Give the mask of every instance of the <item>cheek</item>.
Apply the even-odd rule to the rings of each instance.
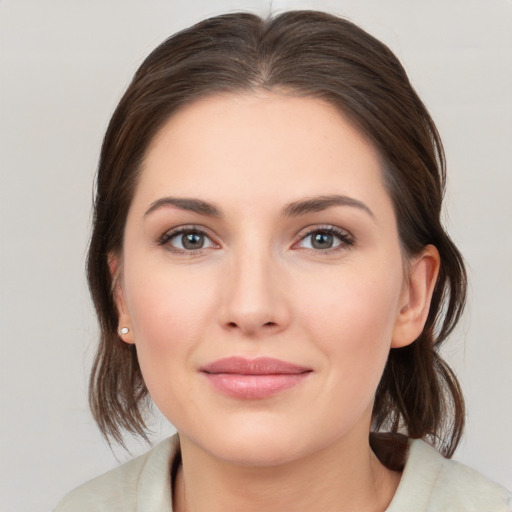
[[[178,375],[180,371],[185,370],[198,339],[204,336],[208,323],[211,319],[211,312],[215,310],[213,303],[215,286],[211,279],[207,282],[207,276],[191,276],[189,272],[171,272],[165,267],[146,266],[141,273],[135,267],[124,277],[128,311],[130,315],[140,365],[147,385],[152,394],[152,388],[169,381],[169,375]]]
[[[198,340],[205,336],[205,324],[211,310],[211,298],[197,290],[197,281],[181,278],[179,273],[161,272],[148,266],[140,279],[138,275],[127,276],[126,285],[128,307],[134,333],[138,360],[146,386],[153,401],[170,422],[177,427],[199,408],[195,403],[196,395],[190,391],[190,374],[195,371],[192,366],[193,356]]]
[[[396,279],[381,275],[378,279],[373,275],[362,276],[355,273],[353,278],[346,275],[337,279],[332,278],[331,285],[322,293],[316,288],[308,288],[315,290],[303,306],[303,322],[301,327],[321,355],[320,364],[321,372],[325,377],[317,395],[312,399],[323,413],[317,416],[323,418],[321,427],[328,435],[337,436],[341,432],[347,432],[363,418],[369,421],[375,393],[383,372],[389,353],[400,293],[400,288]]]
[[[301,317],[303,322],[302,327],[321,350],[334,378],[350,379],[356,386],[362,378],[371,380],[371,385],[378,383],[389,352],[394,327],[397,315],[401,289],[401,267],[395,264],[396,268],[386,272],[340,272],[340,275],[333,275],[330,280],[324,280],[322,290],[317,286],[307,286],[308,290],[296,294],[303,297]]]
[[[125,266],[124,285],[128,309],[133,325],[136,336],[136,341],[149,342],[156,345],[169,339],[186,340],[201,323],[210,308],[211,296],[207,293],[215,287],[214,278],[211,272],[207,272],[199,268],[187,268],[185,272],[176,265],[172,265],[167,261],[165,256],[144,258],[135,254],[131,261],[127,261]]]
[[[301,281],[302,290],[294,294],[302,298],[301,302],[302,316],[309,320],[309,324],[318,329],[332,329],[339,334],[360,332],[362,336],[355,336],[359,341],[366,333],[375,330],[389,334],[396,318],[401,289],[401,279],[400,268],[388,271],[358,272],[357,269],[343,269],[339,272],[333,272],[329,277],[315,276],[309,281]]]

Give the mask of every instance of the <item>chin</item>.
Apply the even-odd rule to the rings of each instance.
[[[289,418],[273,417],[266,414],[245,414],[234,418],[228,418],[216,427],[210,423],[207,431],[203,430],[192,433],[188,437],[200,450],[209,453],[213,458],[235,465],[257,467],[266,467],[282,465],[306,456],[322,448],[314,427],[308,428],[307,421]],[[180,433],[181,437],[187,433]]]
[[[225,439],[213,448],[211,455],[228,463],[236,465],[251,467],[267,467],[283,465],[292,461],[300,457],[300,450],[295,446],[284,443],[282,437],[273,435],[273,437],[269,436],[255,436],[250,439],[243,439],[238,436],[234,439]]]

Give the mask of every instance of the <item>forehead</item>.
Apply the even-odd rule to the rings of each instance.
[[[136,196],[144,196],[145,201],[154,201],[160,194],[198,196],[213,200],[226,198],[257,201],[278,195],[283,201],[293,201],[297,196],[348,193],[354,196],[367,196],[376,191],[385,193],[382,183],[381,163],[377,152],[361,132],[357,129],[331,104],[315,98],[290,96],[267,92],[209,96],[187,105],[172,116],[155,137],[146,154]]]

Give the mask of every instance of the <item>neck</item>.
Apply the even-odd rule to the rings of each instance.
[[[387,470],[372,453],[367,437],[354,445],[353,439],[338,442],[301,459],[277,465],[258,467],[241,466],[217,459],[204,451],[186,439],[181,439],[183,464],[177,475],[173,493],[175,512],[259,511],[274,512],[286,510],[297,512],[330,512],[334,510],[341,512],[357,510],[361,512],[382,512],[388,507],[398,485],[401,474]]]

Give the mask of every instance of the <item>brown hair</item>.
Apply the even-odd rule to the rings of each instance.
[[[383,159],[385,182],[394,204],[401,243],[405,254],[413,256],[428,244],[436,245],[442,262],[425,327],[416,341],[407,347],[391,350],[375,399],[372,430],[402,432],[413,438],[423,438],[435,445],[447,456],[451,456],[460,439],[464,423],[464,401],[456,378],[437,351],[459,319],[465,303],[466,275],[461,256],[441,225],[440,215],[445,183],[445,163],[442,145],[436,128],[425,107],[413,89],[401,64],[386,46],[349,21],[324,13],[309,11],[292,11],[264,20],[255,15],[244,13],[227,14],[206,20],[171,37],[154,50],[141,65],[115,111],[104,138],[97,177],[94,223],[88,258],[88,278],[101,329],[101,337],[90,380],[90,403],[94,417],[104,435],[121,443],[123,430],[147,437],[143,414],[148,396],[134,346],[123,343],[117,335],[118,319],[112,293],[113,280],[108,265],[109,254],[121,254],[125,222],[136,184],[141,162],[150,143],[160,128],[178,108],[203,96],[223,92],[279,89],[293,95],[320,98],[336,106],[372,141]]]

